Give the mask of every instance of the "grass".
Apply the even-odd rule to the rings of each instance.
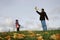
[[[54,34],[60,34],[60,30],[49,30],[45,32],[43,31],[23,31],[15,32],[17,31],[9,32],[0,32],[0,40],[8,40],[9,36],[8,38],[4,38],[9,35],[10,37],[11,35],[10,39],[11,38],[10,40],[38,40],[37,37],[42,36],[43,39],[46,40],[52,40],[54,39],[50,39],[50,36]],[[22,38],[20,39],[16,38],[13,38],[14,34],[15,33],[19,34],[23,34],[26,35]],[[41,34],[39,35],[35,36],[37,35],[35,34]],[[31,35],[33,36],[30,36]]]

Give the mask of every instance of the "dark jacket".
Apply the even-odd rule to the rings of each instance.
[[[46,12],[42,12],[36,11],[40,16],[40,20],[45,20],[45,17],[48,21],[48,18],[46,14]]]

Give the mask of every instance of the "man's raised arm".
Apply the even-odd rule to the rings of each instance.
[[[37,8],[36,6],[35,8],[36,12],[40,15],[40,13]]]

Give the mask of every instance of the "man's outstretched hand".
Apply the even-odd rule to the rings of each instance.
[[[38,11],[37,6],[35,8],[36,11]]]

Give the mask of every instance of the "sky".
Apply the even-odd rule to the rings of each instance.
[[[60,20],[59,22],[60,18],[60,0],[0,0],[0,31],[10,31],[8,30],[13,31],[17,30],[16,29],[15,24],[15,20],[18,19],[19,21],[20,26],[21,24],[21,29],[19,30],[42,30],[41,21],[39,20],[39,16],[36,12],[34,8],[36,7],[34,6],[37,6],[40,12],[42,7],[43,8],[44,8],[46,13],[47,13],[49,20],[48,22],[46,19],[46,22],[48,30],[51,29],[60,29]]]

